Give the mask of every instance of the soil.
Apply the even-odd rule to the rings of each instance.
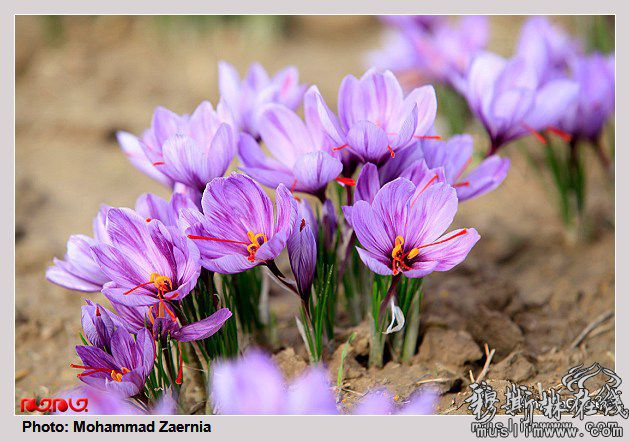
[[[63,256],[68,235],[75,233],[91,234],[91,221],[100,203],[131,207],[142,192],[153,192],[166,197],[169,192],[135,170],[117,148],[115,130],[139,132],[148,125],[153,108],[160,104],[185,113],[204,98],[216,102],[216,61],[227,58],[242,71],[249,62],[257,59],[272,71],[288,64],[297,64],[304,82],[316,82],[326,97],[333,101],[340,81],[346,73],[360,74],[364,67],[363,54],[379,45],[378,25],[369,17],[322,17],[296,18],[284,24],[272,19],[249,18],[246,32],[240,32],[241,20],[219,25],[150,18],[101,17],[96,19],[77,17],[60,19],[63,32],[54,31],[59,23],[35,17],[17,17],[16,184],[16,398],[47,395],[76,384],[76,376],[67,364],[75,362],[74,347],[79,341],[81,296],[45,282],[44,272],[54,256]],[[477,228],[482,237],[466,261],[451,272],[434,274],[426,279],[419,350],[410,366],[388,361],[382,369],[367,369],[368,326],[348,327],[341,324],[326,359],[332,378],[336,379],[343,345],[353,331],[358,332],[345,360],[340,400],[350,407],[369,389],[385,385],[402,404],[416,388],[434,385],[442,393],[438,413],[467,413],[464,402],[472,376],[478,378],[487,360],[485,345],[494,352],[484,379],[501,391],[510,381],[542,389],[556,386],[569,366],[596,361],[614,368],[614,317],[606,320],[575,346],[574,341],[589,323],[614,309],[614,198],[612,185],[588,151],[588,235],[571,243],[558,219],[551,183],[540,179],[527,162],[523,150],[539,157],[541,146],[527,140],[504,151],[513,164],[506,182],[493,193],[461,205],[455,224]],[[275,357],[287,376],[294,377],[307,366],[307,359],[294,323],[299,301],[279,289],[272,291],[272,308],[279,320]],[[512,46],[515,37],[506,31],[518,18],[495,17],[492,48],[504,52]],[[477,127],[471,127],[480,150],[485,140]],[[86,296],[104,302],[100,294]]]

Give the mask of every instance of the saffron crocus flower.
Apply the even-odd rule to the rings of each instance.
[[[172,311],[165,305],[165,301],[180,300],[194,288],[200,272],[199,252],[195,245],[175,227],[166,226],[160,221],[155,219],[148,221],[133,210],[122,208],[111,208],[107,214],[107,230],[112,244],[99,244],[92,247],[93,257],[110,280],[101,291],[109,298],[126,305],[134,306],[151,305],[159,301],[173,315]]]
[[[255,350],[250,350],[241,359],[217,363],[213,369],[212,398],[218,414],[315,414],[322,415],[338,413],[325,369],[318,367],[311,367],[289,386],[285,384],[282,374],[269,357]]]
[[[302,218],[300,225],[296,227],[293,233],[289,238],[287,243],[287,247],[290,265],[295,278],[300,296],[304,303],[308,303],[310,296],[311,288],[315,273],[317,260],[317,245],[315,237],[310,225]]]
[[[108,242],[108,236],[105,230],[106,213],[110,206],[102,205],[93,222],[94,238],[83,235],[73,235],[68,239],[67,250],[64,260],[54,258],[54,265],[48,268],[46,272],[46,278],[51,282],[71,290],[86,292],[96,292],[101,290],[103,286],[109,279],[94,260],[91,251],[91,247],[101,242]]]
[[[466,16],[461,18],[455,23],[443,20],[427,25],[426,21],[398,20],[395,24],[397,33],[394,39],[388,41],[383,49],[371,55],[370,60],[374,65],[393,70],[397,73],[403,74],[413,72],[418,74],[425,80],[434,80],[448,84],[458,90],[462,90],[463,80],[472,60],[476,54],[485,48],[489,35],[489,27],[488,18],[484,16]]]
[[[292,66],[287,67],[277,73],[274,77],[270,78],[262,66],[256,62],[251,65],[245,78],[241,80],[234,66],[222,60],[219,64],[219,92],[236,120],[236,125],[240,130],[248,133],[254,137],[258,137],[261,124],[258,119],[260,110],[263,105],[270,103],[282,104],[290,109],[296,109],[302,99],[306,86],[299,83],[298,72],[296,68]]]
[[[516,52],[518,57],[522,58],[537,71],[538,79],[541,84],[553,79],[565,77],[568,69],[572,62],[582,51],[580,43],[574,39],[560,27],[553,24],[545,17],[530,17],[522,26]]]
[[[560,128],[572,135],[575,140],[583,139],[597,144],[599,136],[605,123],[615,109],[615,87],[614,54],[606,56],[597,52],[586,56],[578,57],[572,64],[572,78],[579,83],[580,92],[574,105],[565,112],[560,124]]]
[[[113,333],[110,343],[110,352],[94,346],[77,346],[76,350],[84,365],[71,364],[71,367],[84,370],[76,376],[85,383],[95,388],[117,394],[126,397],[134,396],[140,392],[144,386],[147,377],[153,368],[155,356],[155,344],[148,330],[140,330],[135,337],[123,328],[117,328]]]
[[[354,202],[361,201],[365,201],[371,204],[379,190],[387,183],[391,181],[388,177],[392,169],[383,174],[383,168],[379,169],[373,164],[367,163],[363,167],[357,179],[354,197]],[[407,163],[407,167],[397,173],[397,177],[402,177],[408,179],[419,189],[424,189],[433,184],[446,181],[443,168],[428,169],[425,160],[415,160]],[[351,225],[352,223],[352,214],[353,206],[343,206],[342,209],[345,217]]]
[[[153,219],[157,219],[167,226],[178,226],[179,214],[182,209],[196,209],[197,207],[193,201],[185,194],[181,193],[173,193],[169,202],[156,195],[147,193],[142,195],[137,199],[135,207],[136,212],[148,222]]]
[[[490,53],[484,53],[475,58],[468,74],[466,92],[466,96],[470,109],[481,121],[489,135],[491,143],[489,155],[494,154],[502,145],[526,135],[532,134],[541,141],[546,142],[539,132],[547,129],[558,132],[557,126],[565,112],[577,98],[578,85],[569,79],[553,79],[541,85],[535,68],[522,58],[507,60]]]
[[[116,329],[121,328],[126,329],[133,332],[129,325],[117,315],[97,304],[91,301],[86,299],[87,305],[82,307],[81,321],[85,337],[90,344],[95,347],[110,351],[110,343]]]
[[[444,234],[451,223],[457,210],[458,201],[455,189],[445,183],[430,185],[425,188],[418,188],[407,178],[399,178],[383,186],[379,191],[371,204],[366,201],[358,201],[352,206],[350,222],[362,247],[357,247],[360,257],[366,266],[376,273],[382,275],[397,275],[401,273],[410,278],[421,278],[435,271],[446,271],[463,261],[480,236],[474,228],[460,229]]]
[[[338,105],[339,121],[331,111],[315,87],[310,90],[315,100],[314,109],[323,129],[335,145],[334,151],[347,150],[363,162],[371,162],[380,166],[387,158],[394,157],[396,151],[412,144],[418,139],[426,138],[433,125],[437,109],[437,103],[434,89],[430,86],[424,86],[413,90],[405,97],[398,81],[392,72],[388,71],[381,73],[371,68],[359,80],[351,75],[345,77],[339,89]]]
[[[189,324],[181,325],[180,320],[176,317],[171,316],[168,312],[167,307],[172,311],[168,304],[159,302],[149,306],[130,306],[121,304],[114,299],[110,299],[115,310],[125,322],[129,330],[135,333],[144,328],[148,328],[156,340],[163,336],[169,336],[176,341],[187,342],[206,339],[216,333],[232,315],[231,311],[226,308],[220,309],[205,319]]]
[[[150,176],[156,178],[154,170],[149,168],[146,158],[159,173],[159,181],[174,186],[175,183],[181,183],[194,189],[201,191],[210,180],[224,174],[236,154],[237,146],[237,134],[232,117],[223,104],[219,103],[216,112],[209,102],[202,102],[191,115],[180,115],[161,107],[157,108],[154,113],[151,128],[145,132],[140,140],[124,133],[119,135],[119,142],[136,167]],[[144,157],[138,151],[138,144]],[[163,174],[167,179],[160,178]]]
[[[395,406],[395,402],[390,392],[386,390],[376,390],[367,394],[355,408],[352,413],[356,415],[388,415],[392,414],[407,415],[430,415],[434,413],[436,404],[438,397],[438,393],[432,389],[425,389],[414,392],[405,405],[397,409]]]
[[[418,148],[422,150],[423,157],[428,167],[433,168],[443,168],[447,182],[456,188],[458,199],[462,201],[477,197],[493,190],[501,184],[507,175],[510,163],[508,159],[493,155],[485,159],[468,173],[466,172],[472,160],[473,150],[473,138],[469,135],[457,135],[446,141],[427,140],[421,143]]]
[[[201,202],[203,213],[193,210],[182,210],[182,217],[188,237],[194,240],[201,253],[201,265],[211,271],[224,274],[239,273],[276,258],[284,248],[296,221],[297,213],[297,204],[289,190],[281,183],[276,190],[276,216],[274,221],[273,203],[262,188],[249,177],[242,174],[234,173],[228,177],[215,179],[206,187]]]
[[[312,89],[305,98],[306,124],[291,110],[281,105],[273,104],[265,106],[261,111],[259,120],[261,137],[273,158],[266,156],[256,141],[250,135],[242,135],[239,144],[239,156],[243,164],[240,169],[264,185],[274,188],[282,183],[293,191],[308,193],[317,196],[323,201],[326,188],[329,182],[336,179],[342,171],[344,165],[333,154],[331,144],[317,123],[307,117],[315,111],[310,108],[315,104]]]

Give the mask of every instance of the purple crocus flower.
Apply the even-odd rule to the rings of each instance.
[[[430,415],[434,413],[436,404],[438,397],[438,393],[432,389],[424,389],[415,392],[401,409],[395,409],[395,402],[390,392],[386,390],[376,390],[368,393],[356,407],[352,412],[356,415],[388,415],[392,414],[407,415]]]
[[[98,292],[109,279],[94,260],[90,248],[101,242],[108,243],[108,237],[105,228],[106,213],[110,206],[102,205],[93,222],[94,238],[83,235],[72,235],[69,239],[67,245],[67,252],[63,260],[55,258],[54,265],[48,268],[46,272],[46,278],[51,282],[71,290],[86,292]]]
[[[127,327],[131,332],[136,333],[141,329],[148,328],[156,340],[161,336],[169,336],[176,341],[187,342],[206,339],[216,333],[232,315],[231,311],[226,308],[220,309],[208,317],[199,321],[181,326],[179,319],[168,314],[167,304],[159,302],[149,306],[130,306],[121,304],[114,299],[111,300],[114,309],[126,323]]]
[[[178,226],[179,214],[182,209],[196,209],[197,207],[193,201],[185,194],[181,193],[173,193],[169,202],[156,195],[147,193],[142,195],[137,199],[135,207],[136,212],[148,222],[155,218],[160,221],[166,226]]]
[[[576,57],[582,52],[581,45],[560,27],[553,24],[545,17],[529,17],[522,27],[516,51],[517,56],[523,59],[537,71],[538,79],[541,84],[553,79],[565,77],[568,68]]]
[[[242,174],[234,173],[228,177],[215,179],[206,187],[201,202],[203,213],[193,210],[182,210],[182,222],[186,227],[186,235],[195,241],[201,253],[201,265],[211,271],[224,274],[239,273],[265,262],[275,259],[283,250],[296,222],[297,206],[295,199],[284,185],[280,184],[276,190],[276,219],[274,220],[273,204],[262,188],[249,177]]]
[[[339,121],[333,114],[316,88],[312,86],[311,91],[315,102],[314,109],[323,129],[335,145],[333,151],[347,150],[362,162],[371,162],[380,166],[387,158],[394,157],[396,151],[413,144],[416,140],[434,136],[428,134],[434,123],[437,107],[435,92],[432,86],[425,86],[415,89],[405,97],[398,81],[392,72],[388,71],[381,73],[371,68],[359,80],[351,75],[345,77],[339,89],[338,107]]]
[[[177,414],[177,403],[170,392],[165,392],[159,399],[152,408],[145,410],[123,396],[117,394],[96,389],[89,386],[80,386],[67,391],[58,393],[56,397],[67,399],[72,399],[73,403],[85,398],[88,402],[88,407],[84,410],[80,412],[75,412],[71,409],[60,411],[54,414],[74,415],[77,414],[86,415],[172,415]]]
[[[486,128],[491,140],[489,155],[493,154],[502,146],[509,142],[532,133],[541,141],[545,141],[540,132],[548,129],[558,132],[557,126],[562,116],[577,98],[578,85],[569,79],[553,79],[541,85],[537,71],[523,58],[508,60],[491,53],[483,53],[475,58],[468,74],[466,92],[466,97],[470,108]]]
[[[251,135],[243,134],[239,142],[239,156],[243,164],[240,169],[264,185],[275,189],[281,183],[293,191],[308,193],[317,196],[323,201],[326,188],[329,182],[336,179],[342,171],[344,165],[336,158],[339,154],[332,151],[333,146],[322,130],[317,119],[311,118],[316,113],[314,92],[311,88],[305,97],[305,105],[306,124],[292,111],[286,107],[276,104],[267,105],[261,111],[259,119],[261,137],[273,158],[266,156]]]
[[[485,159],[467,174],[466,171],[472,161],[473,149],[473,138],[467,134],[454,136],[447,141],[426,140],[418,145],[429,168],[443,168],[447,182],[456,188],[459,200],[463,201],[477,197],[493,190],[501,184],[507,175],[510,163],[509,159],[493,155]],[[415,181],[410,178],[417,185]]]
[[[597,144],[599,136],[605,123],[615,109],[615,71],[613,54],[606,56],[600,53],[594,53],[576,59],[572,64],[572,78],[579,84],[580,92],[574,105],[565,112],[560,124],[560,128],[572,135],[575,140],[584,139]]]
[[[155,219],[148,221],[133,210],[124,208],[111,208],[107,214],[107,231],[112,244],[97,244],[91,248],[94,258],[110,281],[104,287],[102,291],[105,295],[119,303],[134,306],[151,305],[160,301],[164,306],[165,301],[180,300],[194,288],[200,272],[199,252],[193,242],[184,236],[177,227],[170,227]]]
[[[315,237],[310,225],[309,225],[303,217],[299,226],[296,226],[293,233],[289,238],[287,242],[287,247],[290,265],[295,278],[300,296],[304,303],[308,303],[312,284],[315,274],[317,259],[317,245]]]
[[[122,396],[129,397],[134,396],[140,392],[144,386],[147,377],[153,368],[155,356],[155,344],[149,332],[144,329],[139,331],[135,337],[123,328],[116,328],[111,338],[109,353],[102,349],[94,346],[77,346],[76,350],[84,365],[71,364],[71,367],[83,370],[78,376],[85,383],[100,390],[109,391]]]
[[[189,187],[201,191],[210,180],[224,174],[237,152],[237,135],[232,117],[223,103],[219,103],[216,112],[209,102],[202,102],[191,115],[180,115],[161,107],[157,108],[154,113],[151,128],[144,133],[141,140],[123,132],[118,138],[123,150],[140,170],[166,184],[181,183]],[[161,174],[157,175],[155,171],[149,167],[148,162]],[[142,156],[138,151],[138,144],[142,152]]]
[[[241,81],[238,73],[234,67],[222,60],[219,64],[219,92],[236,120],[236,125],[240,130],[248,133],[254,137],[258,137],[261,124],[258,119],[260,110],[263,105],[270,103],[277,103],[292,109],[296,109],[302,99],[306,86],[299,83],[297,68],[291,66],[287,67],[277,73],[274,77],[270,78],[262,66],[256,62],[251,65],[245,78]]]
[[[213,371],[212,396],[217,412],[223,414],[315,414],[322,415],[338,413],[325,369],[318,367],[310,368],[287,388],[280,371],[268,356],[251,349],[239,360],[216,363]]]
[[[476,230],[471,228],[460,229],[444,234],[445,231],[452,222],[457,209],[458,201],[455,189],[444,182],[418,189],[409,179],[399,178],[383,186],[379,191],[371,204],[366,201],[359,201],[352,205],[350,222],[362,247],[357,247],[361,260],[374,272],[381,275],[397,275],[401,273],[410,278],[421,278],[435,271],[447,271],[464,260],[470,250],[480,237]]]
[[[489,35],[489,28],[488,17],[482,16],[466,16],[461,18],[455,23],[443,19],[428,26],[424,20],[419,22],[407,20],[398,20],[395,24],[397,32],[395,38],[386,43],[385,48],[371,55],[370,60],[374,65],[393,70],[397,73],[405,74],[410,71],[415,72],[425,80],[434,80],[448,84],[458,90],[462,90],[464,77],[474,56],[486,46]],[[405,60],[400,56],[395,54],[404,54]]]
[[[87,305],[82,307],[81,321],[85,337],[90,344],[95,347],[110,351],[110,346],[111,340],[116,329],[121,328],[134,332],[134,330],[122,319],[117,315],[104,308],[100,305],[86,299]]]

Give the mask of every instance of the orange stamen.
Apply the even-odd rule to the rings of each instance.
[[[348,186],[355,186],[356,184],[356,180],[352,179],[352,178],[338,177],[334,180],[341,184]]]
[[[405,254],[403,250],[404,238],[401,236],[397,236],[395,239],[395,244],[394,248],[391,253],[392,261],[392,269],[393,275],[397,275],[401,269],[404,270],[411,270],[411,267],[405,263],[405,259],[412,259],[418,255],[418,248],[414,248]]]

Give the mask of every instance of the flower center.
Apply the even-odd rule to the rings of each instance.
[[[123,366],[120,370],[111,370],[108,368],[93,367],[81,365],[71,364],[69,365],[73,368],[86,370],[84,372],[77,375],[79,378],[92,375],[96,373],[109,373],[112,379],[117,382],[121,382],[123,375],[132,371]]]
[[[248,259],[250,262],[254,262],[256,253],[262,244],[266,243],[268,239],[266,235],[262,233],[255,234],[251,231],[248,231],[247,235],[251,243],[247,246],[247,250],[249,253]],[[262,242],[259,241],[262,240]]]
[[[179,295],[176,292],[169,296],[165,296],[165,293],[173,290],[173,285],[172,281],[168,276],[162,275],[156,272],[151,273],[151,274],[148,282],[142,283],[125,292],[124,295],[127,295],[142,287],[152,284],[154,285],[158,292],[157,296],[159,301],[160,307],[166,311],[173,320],[176,320],[176,316],[172,310],[166,306],[165,299],[170,301]]]
[[[406,270],[411,270],[411,267],[404,261],[410,260],[416,257],[419,252],[419,248],[413,248],[408,252],[404,252],[403,246],[404,244],[404,238],[401,236],[397,236],[395,239],[395,244],[391,254],[392,260],[392,269],[393,275],[397,275],[399,271]]]

